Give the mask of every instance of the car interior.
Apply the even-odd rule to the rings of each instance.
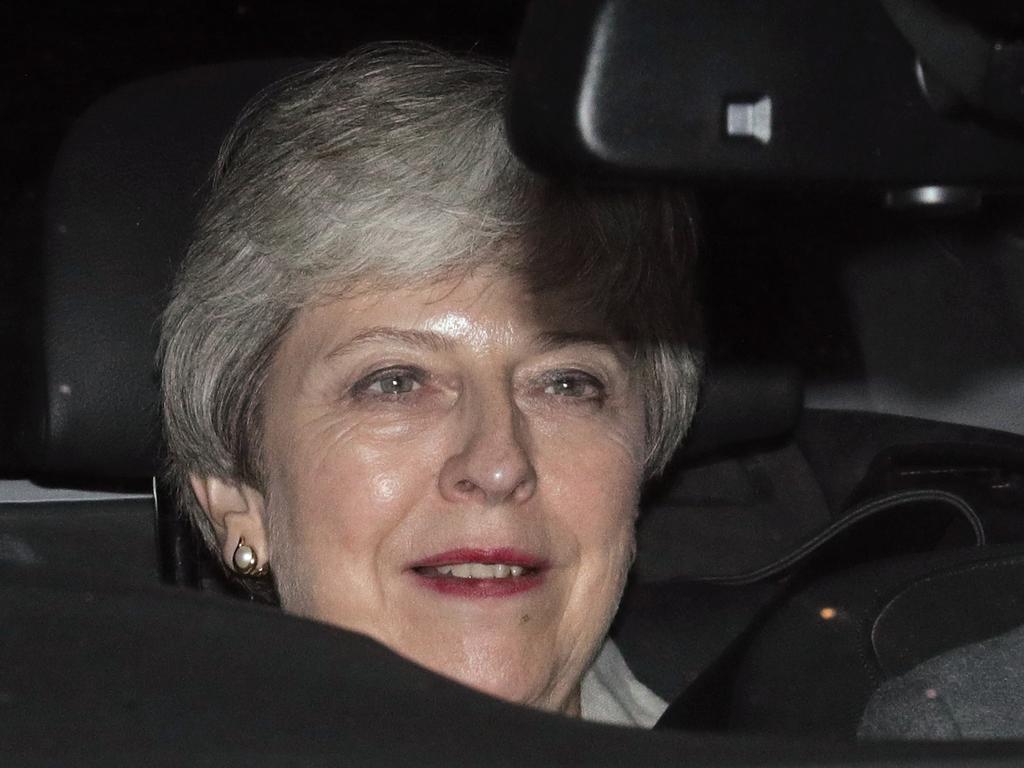
[[[19,382],[0,424],[0,592],[5,626],[0,632],[0,754],[13,766],[57,759],[240,762],[262,755],[280,763],[573,764],[1013,764],[1023,753],[1014,743],[933,745],[857,744],[855,730],[877,686],[944,651],[1024,625],[1024,126],[1024,102],[998,85],[1024,83],[1020,42],[1012,60],[987,59],[988,90],[958,90],[946,49],[932,52],[935,24],[994,41],[993,24],[1024,32],[1020,11],[967,25],[953,3],[683,2],[635,2],[531,3],[514,60],[508,123],[513,146],[535,169],[608,184],[674,180],[694,188],[699,205],[707,368],[695,424],[682,450],[644,495],[636,563],[612,633],[640,681],[672,703],[653,734],[579,723],[499,703],[427,673],[361,636],[291,618],[228,580],[199,543],[162,481],[157,347],[158,321],[222,139],[241,108],[266,85],[308,62],[290,57],[196,66],[130,81],[91,104],[64,136],[42,199],[38,291],[22,324],[29,342],[7,370]],[[800,46],[791,42],[795,21],[819,31]],[[942,110],[927,99],[944,85]]]

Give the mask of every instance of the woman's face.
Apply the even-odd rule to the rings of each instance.
[[[266,494],[248,493],[260,515],[238,515],[226,538],[226,554],[241,535],[262,545],[287,611],[368,634],[400,653],[436,671],[501,698],[572,714],[578,711],[578,682],[604,637],[620,596],[632,554],[645,438],[643,399],[624,350],[559,299],[529,300],[519,282],[492,274],[341,299],[302,311],[275,356],[265,391]],[[251,530],[256,518],[271,521],[269,531]]]

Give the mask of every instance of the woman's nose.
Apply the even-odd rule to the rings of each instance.
[[[441,470],[439,481],[442,497],[451,502],[473,502],[493,506],[505,503],[520,504],[532,497],[536,487],[536,473],[532,462],[526,426],[523,422],[522,415],[511,398],[481,397],[476,405],[466,409],[464,435],[453,454],[447,458]]]

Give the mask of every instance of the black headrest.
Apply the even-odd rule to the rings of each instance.
[[[26,473],[38,477],[87,478],[91,483],[149,477],[157,470],[159,442],[158,381],[154,363],[158,334],[158,318],[186,244],[220,142],[243,105],[264,86],[302,64],[292,59],[201,67],[132,83],[100,100],[77,121],[63,143],[51,177],[45,219],[41,368],[34,384],[39,401],[27,409]],[[796,372],[781,368],[711,367],[687,454],[702,455],[745,441],[775,436],[794,428],[803,395]]]
[[[684,447],[684,459],[704,458],[740,445],[779,438],[789,434],[796,428],[803,407],[803,381],[801,373],[796,366],[781,364],[765,364],[716,363],[712,361],[707,367],[695,418]]]
[[[173,275],[182,257],[203,188],[224,135],[243,106],[258,90],[297,65],[292,61],[266,61],[195,68],[130,84],[100,100],[78,119],[64,141],[51,176],[45,214],[41,369],[35,391],[43,400],[34,405],[24,453],[30,475],[82,477],[95,481],[151,476],[156,468],[159,442],[158,383],[154,362],[158,335],[158,321]]]

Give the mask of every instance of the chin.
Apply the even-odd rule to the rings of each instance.
[[[512,703],[549,711],[570,713],[578,701],[578,684],[569,686],[558,680],[555,674],[538,677],[538,668],[544,668],[544,664],[510,664],[508,660],[512,654],[501,655],[479,654],[455,662],[451,659],[414,659],[428,668],[461,684],[496,698]]]
[[[575,708],[569,704],[578,702],[578,686],[567,692],[557,695],[543,686],[529,683],[520,684],[490,679],[469,679],[453,675],[447,675],[462,684],[493,697],[510,703],[552,712],[571,713]]]

